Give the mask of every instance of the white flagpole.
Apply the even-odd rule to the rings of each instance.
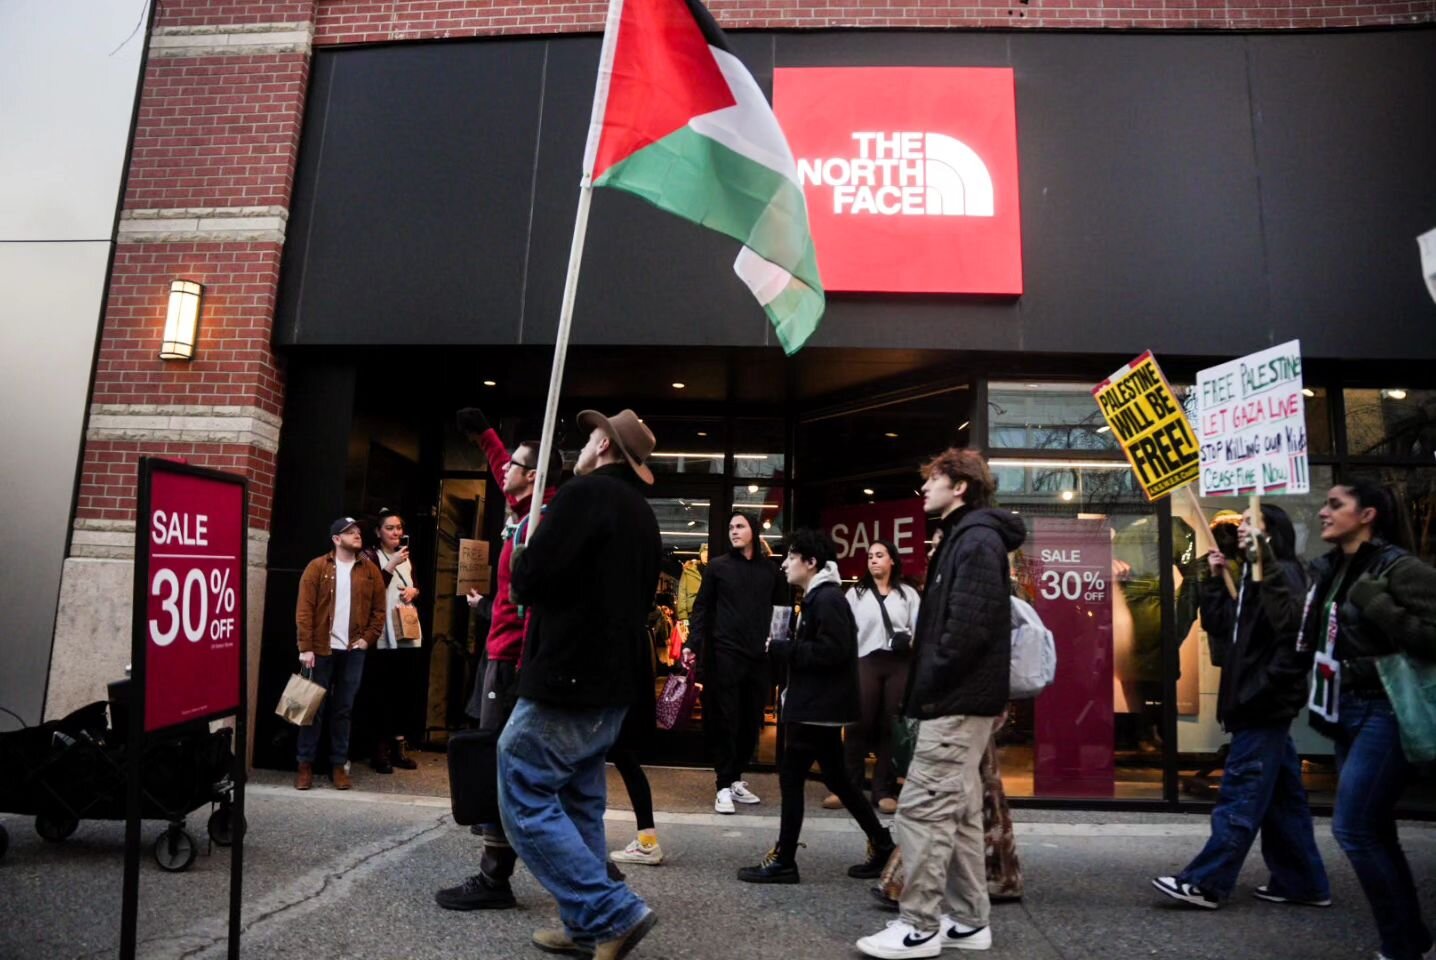
[[[549,463],[555,439],[557,415],[591,202],[592,178],[608,96],[623,4],[623,0],[610,0],[606,21],[587,143],[585,151],[579,197],[564,290],[536,469],[535,491],[533,495],[526,540],[533,535],[540,521]]]

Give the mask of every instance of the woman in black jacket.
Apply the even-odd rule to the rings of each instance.
[[[1261,551],[1263,577],[1255,580],[1253,564],[1248,564],[1237,599],[1230,596],[1222,577],[1227,558],[1212,550],[1200,585],[1201,621],[1209,639],[1213,665],[1222,669],[1217,708],[1219,720],[1232,737],[1218,802],[1211,815],[1211,836],[1201,853],[1178,875],[1155,878],[1153,885],[1168,897],[1211,910],[1230,897],[1247,854],[1259,829],[1270,880],[1254,892],[1263,900],[1325,906],[1331,904],[1328,880],[1315,838],[1298,756],[1289,729],[1305,703],[1311,654],[1299,652],[1296,645],[1305,580],[1290,519],[1280,507],[1264,504],[1260,510],[1264,531],[1254,528],[1248,515],[1239,528],[1239,547]]]
[[[739,880],[756,883],[798,883],[799,875],[795,859],[804,813],[804,792],[808,770],[816,760],[828,789],[838,796],[868,837],[867,860],[849,869],[850,877],[877,878],[895,845],[858,788],[847,776],[841,730],[859,719],[859,700],[856,623],[843,593],[832,544],[822,533],[807,529],[795,532],[783,567],[788,583],[803,590],[802,607],[794,637],[773,637],[768,651],[775,669],[785,684],[780,715],[785,739],[778,773],[782,802],[779,841],[757,866],[739,869]]]
[[[1308,598],[1299,646],[1317,653],[1314,699],[1325,708],[1326,720],[1313,710],[1313,726],[1333,738],[1339,778],[1332,830],[1352,865],[1376,919],[1384,960],[1417,960],[1432,949],[1434,939],[1422,918],[1414,879],[1398,840],[1394,811],[1412,771],[1401,741],[1399,719],[1380,676],[1379,659],[1398,653],[1425,663],[1436,661],[1436,571],[1396,543],[1405,539],[1396,499],[1383,486],[1361,479],[1332,487],[1320,513],[1321,537],[1335,548],[1312,565],[1314,584]]]

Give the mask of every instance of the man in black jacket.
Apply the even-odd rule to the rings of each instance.
[[[974,450],[948,449],[924,468],[925,509],[941,515],[942,541],[929,568],[928,585],[920,609],[904,714],[922,721],[895,819],[895,835],[904,856],[906,880],[900,902],[901,917],[880,933],[858,940],[856,946],[868,956],[885,958],[938,957],[944,948],[987,949],[991,944],[982,819],[981,761],[995,722],[1005,708],[1009,694],[1011,616],[1008,553],[1025,542],[1025,526],[1017,515],[989,507],[995,484],[985,461]]]
[[[1289,727],[1304,705],[1313,653],[1296,650],[1306,578],[1295,552],[1294,527],[1284,510],[1272,504],[1261,505],[1264,534],[1247,514],[1239,529],[1239,546],[1245,550],[1260,549],[1264,576],[1257,581],[1248,563],[1237,598],[1232,599],[1221,577],[1227,559],[1217,551],[1208,554],[1209,575],[1201,581],[1201,623],[1209,638],[1212,664],[1222,669],[1216,713],[1232,739],[1222,779],[1220,798],[1211,815],[1211,836],[1201,853],[1177,875],[1154,878],[1153,887],[1169,897],[1200,908],[1213,909],[1230,896],[1258,830],[1271,880],[1254,891],[1258,899],[1327,907],[1331,903],[1328,879],[1316,843],[1298,756]]]
[[[754,804],[761,802],[743,778],[744,768],[753,755],[761,729],[765,704],[770,687],[765,652],[774,603],[787,601],[779,592],[783,585],[774,563],[764,554],[752,517],[736,510],[729,520],[730,552],[709,564],[693,607],[685,662],[700,661],[698,676],[703,685],[703,715],[705,736],[715,769],[715,812],[733,815],[735,803]]]
[[[610,418],[585,410],[577,421],[590,435],[575,468],[576,479],[560,489],[525,548],[514,557],[510,589],[513,600],[529,610],[518,688],[519,700],[499,740],[500,808],[508,840],[536,878],[556,898],[564,929],[535,931],[534,944],[547,951],[584,953],[605,960],[626,955],[657,921],[655,915],[625,884],[609,878],[603,817],[606,805],[605,755],[617,737],[629,706],[639,698],[638,686],[649,656],[646,623],[657,581],[661,542],[655,518],[641,488],[654,480],[645,462],[655,446],[654,436],[630,409]]]
[[[849,877],[877,878],[895,847],[891,837],[846,771],[841,732],[860,718],[856,621],[844,597],[833,546],[821,532],[802,528],[793,535],[783,567],[787,582],[804,593],[795,637],[773,637],[769,651],[783,688],[784,751],[779,765],[782,812],[778,843],[757,866],[739,869],[738,879],[754,883],[799,883],[795,857],[804,816],[804,793],[808,771],[816,760],[828,788],[839,797],[869,838],[865,862],[849,868]]]

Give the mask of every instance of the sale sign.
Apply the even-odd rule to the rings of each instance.
[[[1104,417],[1135,471],[1136,478],[1149,500],[1157,500],[1198,479],[1201,462],[1201,450],[1182,406],[1150,352],[1145,352],[1092,389]]]
[[[874,541],[881,539],[891,542],[898,550],[904,576],[920,582],[924,577],[927,565],[926,518],[921,498],[873,503],[827,509],[821,514],[821,526],[837,548],[839,573],[846,580],[860,579],[866,571],[867,549]]]
[[[1035,796],[1112,797],[1115,785],[1113,668],[1112,531],[1108,520],[1037,517],[1032,520],[1031,536],[1022,550],[1033,592],[1032,603],[1047,628],[1053,633],[1057,647],[1057,672],[1055,682],[1036,700],[1034,708],[1034,792]]]
[[[239,710],[244,634],[244,598],[247,544],[246,493],[242,479],[158,460],[143,460],[136,572],[145,579],[136,589],[143,592],[142,661],[136,668],[144,688],[144,730],[149,732],[195,720],[221,716]]]
[[[1023,292],[1014,72],[1011,68],[884,67],[880,68],[781,68],[774,71],[773,105],[795,159],[825,288],[831,291],[949,293],[1017,295]]]
[[[1231,496],[1255,494],[1300,494],[1309,492],[1310,483],[1300,344],[1294,340],[1197,373],[1198,428],[1201,458],[1200,488],[1203,496]]]

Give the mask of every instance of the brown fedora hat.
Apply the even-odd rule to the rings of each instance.
[[[581,429],[590,432],[596,428],[601,428],[617,446],[631,467],[646,484],[652,485],[654,481],[653,473],[645,464],[646,459],[651,455],[656,445],[656,440],[653,434],[631,409],[625,409],[611,418],[593,410],[586,410],[578,413],[577,422]]]

